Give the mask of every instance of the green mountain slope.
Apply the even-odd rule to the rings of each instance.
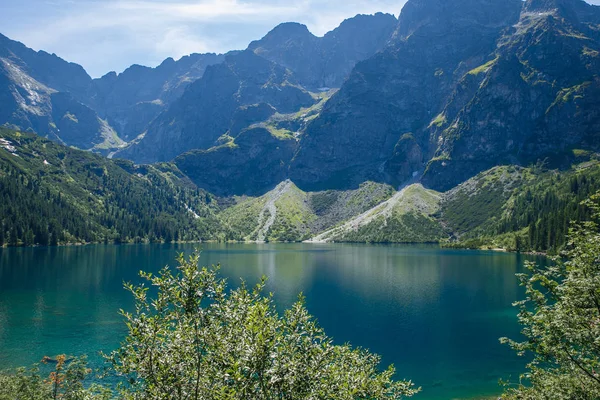
[[[539,167],[523,168],[511,166],[497,167],[482,173],[446,193],[437,217],[444,223],[455,239],[454,246],[478,248],[482,247],[529,251],[545,251],[556,252],[565,245],[565,235],[568,230],[570,221],[581,221],[590,217],[590,211],[580,203],[600,189],[600,164],[596,160],[576,165],[567,171],[545,170]]]
[[[575,165],[567,171],[548,170],[541,164],[527,168],[515,166],[500,166],[481,173],[449,191],[442,193],[427,189],[420,184],[412,184],[397,192],[389,185],[367,182],[355,190],[341,191],[304,192],[288,179],[260,197],[218,198],[200,189],[175,165],[165,163],[139,167],[125,160],[109,160],[95,154],[66,147],[35,135],[0,128],[0,245],[52,245],[70,243],[204,240],[346,242],[406,243],[441,242],[452,246],[554,252],[561,248],[571,220],[582,220],[589,217],[589,211],[579,203],[600,189],[600,163],[594,154],[578,155],[593,160]]]
[[[451,190],[445,193],[443,201],[438,218],[442,219],[455,238],[459,239],[466,235],[473,237],[483,234],[494,226],[502,216],[503,208],[512,197],[516,189],[523,185],[530,184],[537,179],[531,169],[502,166],[484,172]]]
[[[218,222],[214,214],[218,207],[213,197],[198,189],[174,166],[167,164],[158,164],[154,166],[138,167],[127,161],[112,161],[91,153],[66,147],[32,134],[22,133],[0,128],[0,237],[3,243],[13,245],[52,244],[82,242],[123,242],[147,240],[195,240],[216,238]]]
[[[442,224],[432,216],[439,210],[442,197],[440,193],[425,189],[421,184],[413,184],[397,192],[389,199],[373,208],[343,224],[314,237],[313,241],[373,242],[384,243],[394,242],[398,243],[413,242],[437,242],[446,236]]]
[[[285,181],[263,196],[256,198],[237,198],[238,204],[226,210],[220,215],[227,230],[234,232],[235,240],[272,241],[295,241],[306,240],[318,233],[355,216],[375,206],[388,199],[393,193],[392,187],[384,185],[366,182],[359,189],[351,191],[333,191],[309,193],[302,191],[290,181]]]

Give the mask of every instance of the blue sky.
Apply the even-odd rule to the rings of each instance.
[[[334,28],[344,19],[360,13],[388,12],[397,16],[406,0],[152,0],[0,0],[0,32],[37,50],[42,49],[84,66],[90,75],[98,77],[112,70],[120,72],[133,63],[155,66],[168,57],[178,58],[193,52],[223,52],[233,49],[244,49],[250,41],[260,38],[279,23],[289,21],[305,23],[314,34],[321,35]],[[593,0],[596,4],[600,4],[600,0]]]

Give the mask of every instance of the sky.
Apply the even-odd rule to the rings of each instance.
[[[253,40],[259,39],[279,23],[292,21],[306,24],[312,33],[320,36],[335,28],[345,19],[360,13],[369,14],[381,11],[398,16],[406,0],[0,0],[0,32],[12,39],[17,40],[34,49],[54,53],[67,60],[82,65],[92,77],[99,77],[110,71],[121,72],[132,64],[155,66],[168,57],[178,58],[191,53],[217,52],[221,53],[236,49],[244,49]],[[589,0],[593,3],[600,4],[600,0]]]

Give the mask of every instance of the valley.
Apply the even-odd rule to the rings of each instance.
[[[0,34],[0,399],[80,400],[145,399],[244,400],[267,399],[454,399],[600,399],[600,294],[600,6],[584,0],[401,0],[394,15],[388,2],[285,2],[227,1],[41,2],[35,5],[8,0],[6,31]],[[93,77],[83,66],[50,52],[59,48],[97,74],[97,60],[116,53],[128,62],[110,58],[111,68],[144,60],[154,67],[135,64]],[[288,15],[307,23],[285,22]]]
[[[445,193],[424,188],[421,183],[409,183],[399,191],[387,184],[367,182],[352,190],[303,191],[290,180],[284,181],[262,196],[218,196],[201,189],[173,163],[139,166],[124,160],[109,160],[101,156],[64,146],[32,134],[0,129],[0,178],[3,198],[0,243],[8,246],[64,244],[203,241],[280,242],[430,243],[477,248],[498,248],[523,251],[558,251],[563,244],[561,232],[566,232],[568,221],[585,219],[589,214],[577,204],[600,188],[600,161],[586,161],[561,172],[541,165],[528,167],[502,166],[481,173]],[[535,206],[530,203],[534,198],[540,204]]]

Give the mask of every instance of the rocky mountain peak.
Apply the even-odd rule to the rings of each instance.
[[[397,34],[400,38],[406,38],[422,28],[426,28],[428,32],[441,34],[449,29],[459,29],[471,26],[496,27],[505,25],[511,21],[515,21],[522,8],[522,0],[409,0],[403,8],[399,18],[399,24]]]
[[[398,21],[394,15],[381,13],[370,15],[360,14],[352,18],[347,19],[342,22],[339,27],[328,33],[323,37],[323,47],[328,51],[334,51],[347,52],[350,47],[358,54],[357,60],[359,60],[373,54],[387,44],[397,26]]]
[[[573,22],[590,23],[588,22],[600,23],[600,7],[589,4],[583,0],[527,0],[524,7],[525,11],[529,12],[546,13],[556,14]]]
[[[337,28],[320,38],[312,34],[305,25],[294,23],[285,23],[276,27],[260,40],[251,43],[247,49],[258,55],[283,66],[294,72],[303,86],[316,90],[323,87],[339,87],[346,78],[356,63],[369,57],[382,49],[389,41],[397,25],[397,21],[395,17],[389,14],[378,13],[374,15],[360,15],[346,20]]]
[[[332,31],[327,33],[324,37],[343,34],[352,34],[357,29],[372,29],[373,27],[397,23],[397,19],[394,15],[385,13],[378,12],[378,13],[372,15],[360,14],[345,20],[337,28]]]
[[[299,23],[287,22],[279,25],[272,30],[260,40],[254,41],[247,47],[251,50],[255,50],[264,47],[270,47],[284,45],[289,42],[302,42],[315,40],[317,38],[308,30],[307,26]]]

